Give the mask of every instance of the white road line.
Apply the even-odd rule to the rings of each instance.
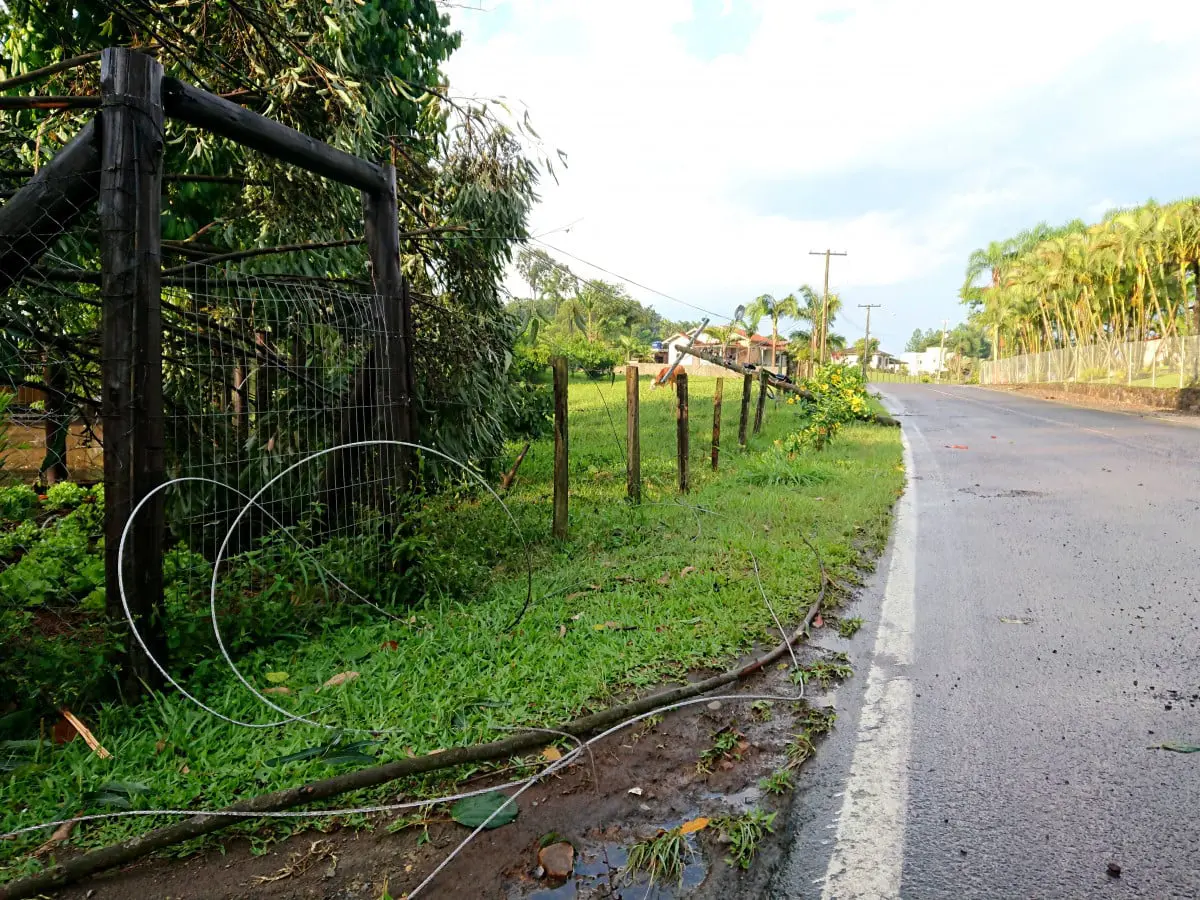
[[[916,546],[916,494],[911,447],[902,431],[907,484],[896,510],[894,539],[879,624],[850,773],[837,826],[836,843],[825,876],[821,900],[885,900],[899,897],[902,872],[908,783],[907,772],[913,711],[914,686],[905,672],[895,670],[911,663],[914,614]]]

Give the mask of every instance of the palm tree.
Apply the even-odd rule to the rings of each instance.
[[[736,332],[735,324],[731,324],[723,326],[708,326],[704,333],[720,342],[720,357],[724,360],[727,349],[729,343],[733,338]]]
[[[770,318],[772,325],[772,348],[771,367],[776,368],[777,362],[778,327],[781,317],[798,317],[799,307],[795,296],[790,294],[784,298],[778,299],[769,294],[762,294],[750,304],[747,314]]]

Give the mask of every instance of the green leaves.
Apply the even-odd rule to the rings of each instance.
[[[1163,742],[1157,749],[1187,754],[1200,752],[1200,745],[1174,742]]]
[[[516,801],[497,791],[458,800],[451,809],[451,816],[454,821],[467,827],[476,828],[486,823],[485,830],[491,830],[509,824],[517,818],[519,810]]]

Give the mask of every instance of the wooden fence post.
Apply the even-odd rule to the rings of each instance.
[[[408,295],[400,267],[399,232],[395,167],[383,165],[385,188],[374,192],[363,191],[364,231],[372,273],[382,349],[375,366],[377,381],[374,391],[377,431],[372,437],[410,442],[414,440],[411,417],[413,385],[409,378],[410,364]],[[380,454],[386,470],[383,474],[385,484],[393,477],[392,464],[398,464],[400,486],[410,488],[415,476],[414,452],[411,447],[385,448]]]
[[[721,429],[724,377],[717,377],[714,392],[713,421],[711,456],[712,471],[717,471],[718,467]]]
[[[767,391],[767,371],[764,369],[759,369],[759,375],[760,387],[755,417],[753,432],[756,435],[760,432],[764,414],[765,403]]]
[[[740,409],[739,432],[738,440],[740,446],[744,448],[747,442],[747,434],[749,418],[749,411],[752,394],[753,374],[746,372],[744,376],[741,407]]]
[[[557,356],[550,359],[553,373],[554,399],[554,434],[553,515],[552,536],[559,540],[565,540],[567,536],[568,504],[568,438],[567,409],[568,392],[567,361],[565,357]]]
[[[676,376],[677,396],[678,400],[677,409],[677,445],[680,493],[687,493],[689,489],[689,419],[687,374],[681,373]]]
[[[640,446],[640,424],[639,367],[635,365],[627,365],[625,374],[627,402],[627,496],[635,504],[641,503]]]
[[[111,619],[125,619],[120,592],[118,551],[122,532],[135,505],[164,480],[164,425],[162,387],[161,266],[161,183],[163,164],[162,66],[149,56],[126,49],[109,48],[101,53],[101,130],[99,201],[102,273],[102,407],[104,440],[106,608]],[[126,545],[125,588],[129,610],[148,651],[165,666],[167,651],[164,626],[162,553],[165,534],[162,493],[141,509]],[[160,675],[131,634],[126,648],[128,664],[121,681],[133,695],[163,682]]]

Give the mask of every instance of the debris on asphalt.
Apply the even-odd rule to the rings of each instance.
[[[1122,869],[1118,864],[1111,862],[1107,864],[1106,872],[1110,877],[1117,878],[1121,876]]]
[[[1149,747],[1148,749],[1168,751],[1187,754],[1200,752],[1200,745],[1175,742],[1165,742],[1161,744]]]
[[[970,448],[966,445],[956,444],[948,444],[944,446],[948,449],[959,450],[967,450]]]
[[[1014,624],[1025,625],[1032,624],[1032,619],[1023,617],[1007,616],[1000,616],[999,621],[1004,624]]]

